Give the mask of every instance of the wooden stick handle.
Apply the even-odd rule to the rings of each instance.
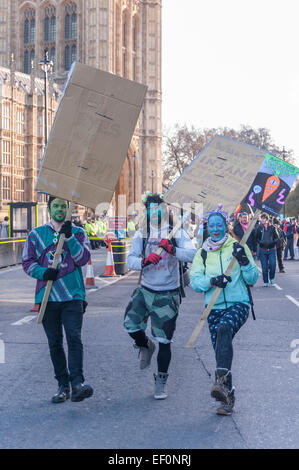
[[[37,320],[37,324],[43,323],[42,322],[48,301],[49,296],[52,288],[53,281],[49,280],[50,281],[47,281],[46,287],[44,295]],[[60,237],[55,254],[52,266],[52,268],[56,269],[58,264],[59,259],[61,255],[65,238],[65,234],[61,234]],[[69,207],[65,221],[71,220],[71,218],[73,210],[73,203],[71,202],[69,206]]]
[[[186,346],[188,348],[192,348],[193,345],[203,326],[205,321],[208,317],[222,289],[217,287],[209,304],[206,308],[203,314],[193,332]],[[256,210],[255,214],[248,228],[244,234],[240,242],[240,245],[243,246],[245,245],[251,233],[255,226],[257,220],[261,212],[260,210]],[[225,273],[225,275],[229,276],[233,268],[236,261],[236,257],[233,257],[229,264],[229,265]]]
[[[179,222],[176,224],[167,237],[170,241],[174,236],[179,230],[185,222],[187,219],[187,218],[191,216],[191,213],[187,213],[184,217],[180,218]],[[161,255],[162,251],[163,253],[163,248],[161,247],[157,250],[156,254]]]

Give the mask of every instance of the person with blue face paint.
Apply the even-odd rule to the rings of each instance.
[[[135,342],[134,347],[139,350],[140,369],[145,369],[149,367],[156,347],[152,339],[158,343],[157,366],[157,374],[154,374],[155,386],[154,398],[160,400],[167,399],[166,384],[171,357],[171,345],[179,311],[180,299],[180,279],[181,275],[180,262],[192,262],[196,251],[187,233],[182,229],[177,232],[173,239],[169,240],[168,238],[173,226],[172,216],[163,200],[163,195],[159,193],[146,193],[143,199],[146,211],[143,225],[134,235],[128,259],[128,265],[129,269],[141,271],[138,287],[134,291],[130,302],[125,312],[124,325],[126,331]],[[146,334],[147,323],[150,317],[151,323],[151,340]],[[164,249],[160,256],[156,253],[159,247]]]
[[[231,370],[233,355],[233,349],[232,342],[233,338],[246,321],[249,315],[250,299],[246,284],[251,285],[255,284],[258,279],[259,274],[250,250],[246,244],[244,248],[233,238],[228,234],[228,226],[229,218],[227,213],[220,208],[216,211],[210,211],[205,219],[209,235],[195,256],[190,272],[191,286],[195,291],[205,293],[205,305],[209,304],[217,287],[221,288],[222,290],[208,318],[208,324],[216,360],[215,382],[211,390],[211,396],[222,403],[217,410],[217,414],[224,415],[230,415],[233,410],[235,399]],[[237,259],[229,277],[224,275],[233,256]]]

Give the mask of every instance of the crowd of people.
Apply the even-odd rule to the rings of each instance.
[[[294,250],[299,244],[299,224],[295,219],[279,220],[262,213],[244,247],[239,242],[250,226],[250,215],[245,212],[239,213],[232,222],[227,213],[221,207],[203,214],[201,225],[194,229],[190,223],[171,237],[170,233],[174,225],[174,216],[161,193],[147,193],[143,199],[145,208],[144,215],[139,227],[135,226],[133,217],[129,218],[126,232],[133,237],[128,260],[128,268],[140,272],[138,284],[125,311],[124,328],[133,341],[133,345],[139,352],[139,369],[148,369],[158,343],[157,371],[154,375],[154,399],[161,400],[167,398],[166,384],[172,355],[171,346],[185,286],[186,263],[192,263],[190,271],[190,285],[196,293],[204,293],[206,306],[210,303],[217,289],[221,289],[208,317],[208,325],[216,361],[215,380],[211,390],[211,396],[220,403],[216,413],[229,416],[233,411],[235,400],[235,389],[232,382],[233,338],[248,319],[252,299],[250,288],[257,282],[259,275],[255,260],[261,260],[264,285],[274,284],[277,257],[280,272],[285,272],[283,259],[296,259]],[[81,332],[86,304],[82,268],[90,259],[90,244],[88,238],[103,236],[107,231],[107,213],[94,220],[88,219],[84,226],[76,216],[73,222],[65,221],[68,202],[51,197],[48,206],[51,219],[46,224],[31,231],[24,247],[22,263],[26,273],[37,279],[35,304],[41,304],[47,281],[53,283],[43,322],[43,326],[48,340],[51,358],[59,390],[52,398],[52,403],[63,403],[69,398],[73,401],[81,401],[94,395],[92,387],[85,383],[83,371],[83,348]],[[65,234],[63,250],[57,269],[51,268],[60,234]],[[63,327],[66,334],[68,349],[68,360],[63,347]],[[227,270],[233,257],[236,261],[228,276]],[[151,335],[146,334],[148,320],[151,319]],[[200,245],[196,247],[194,241],[200,239]]]
[[[270,216],[266,213],[262,213],[253,230],[247,242],[248,247],[249,247],[254,258],[260,260],[261,264],[264,286],[273,285],[275,284],[276,265],[278,264],[279,273],[285,273],[284,260],[295,260],[295,250],[298,252],[296,258],[299,261],[299,226],[298,221],[294,218],[287,218],[283,220]],[[241,212],[236,218],[233,224],[232,229],[233,234],[239,241],[249,226],[250,222],[249,214],[245,212]]]

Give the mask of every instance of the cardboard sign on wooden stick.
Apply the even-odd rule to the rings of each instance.
[[[216,136],[190,164],[176,181],[169,189],[165,196],[165,201],[170,204],[179,207],[186,203],[191,203],[195,202],[203,204],[204,211],[215,209],[220,202],[230,215],[240,202],[246,195],[264,159],[267,152],[250,145],[246,144],[221,136]]]
[[[75,63],[70,72],[69,77],[54,120],[36,185],[36,190],[95,209],[99,203],[111,202],[115,189],[142,106],[147,87],[141,84],[95,68]]]
[[[72,203],[78,203],[94,209],[101,203],[110,203],[128,150],[146,92],[147,87],[143,85],[109,73],[76,62],[72,68],[54,120],[35,189],[71,202],[68,216],[70,219]],[[38,319],[38,323],[42,322],[43,317],[52,285],[52,281],[48,281]],[[61,235],[52,267],[56,267],[63,245],[65,236]]]

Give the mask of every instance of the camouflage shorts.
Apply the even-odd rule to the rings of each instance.
[[[176,326],[176,320],[178,315],[180,302],[178,293],[174,292],[154,293],[142,287],[139,287],[133,292],[131,300],[126,309],[124,321],[124,326],[128,333],[132,333],[137,331],[146,329],[149,316],[151,320],[151,331],[152,335],[158,342],[167,343],[171,342]]]

